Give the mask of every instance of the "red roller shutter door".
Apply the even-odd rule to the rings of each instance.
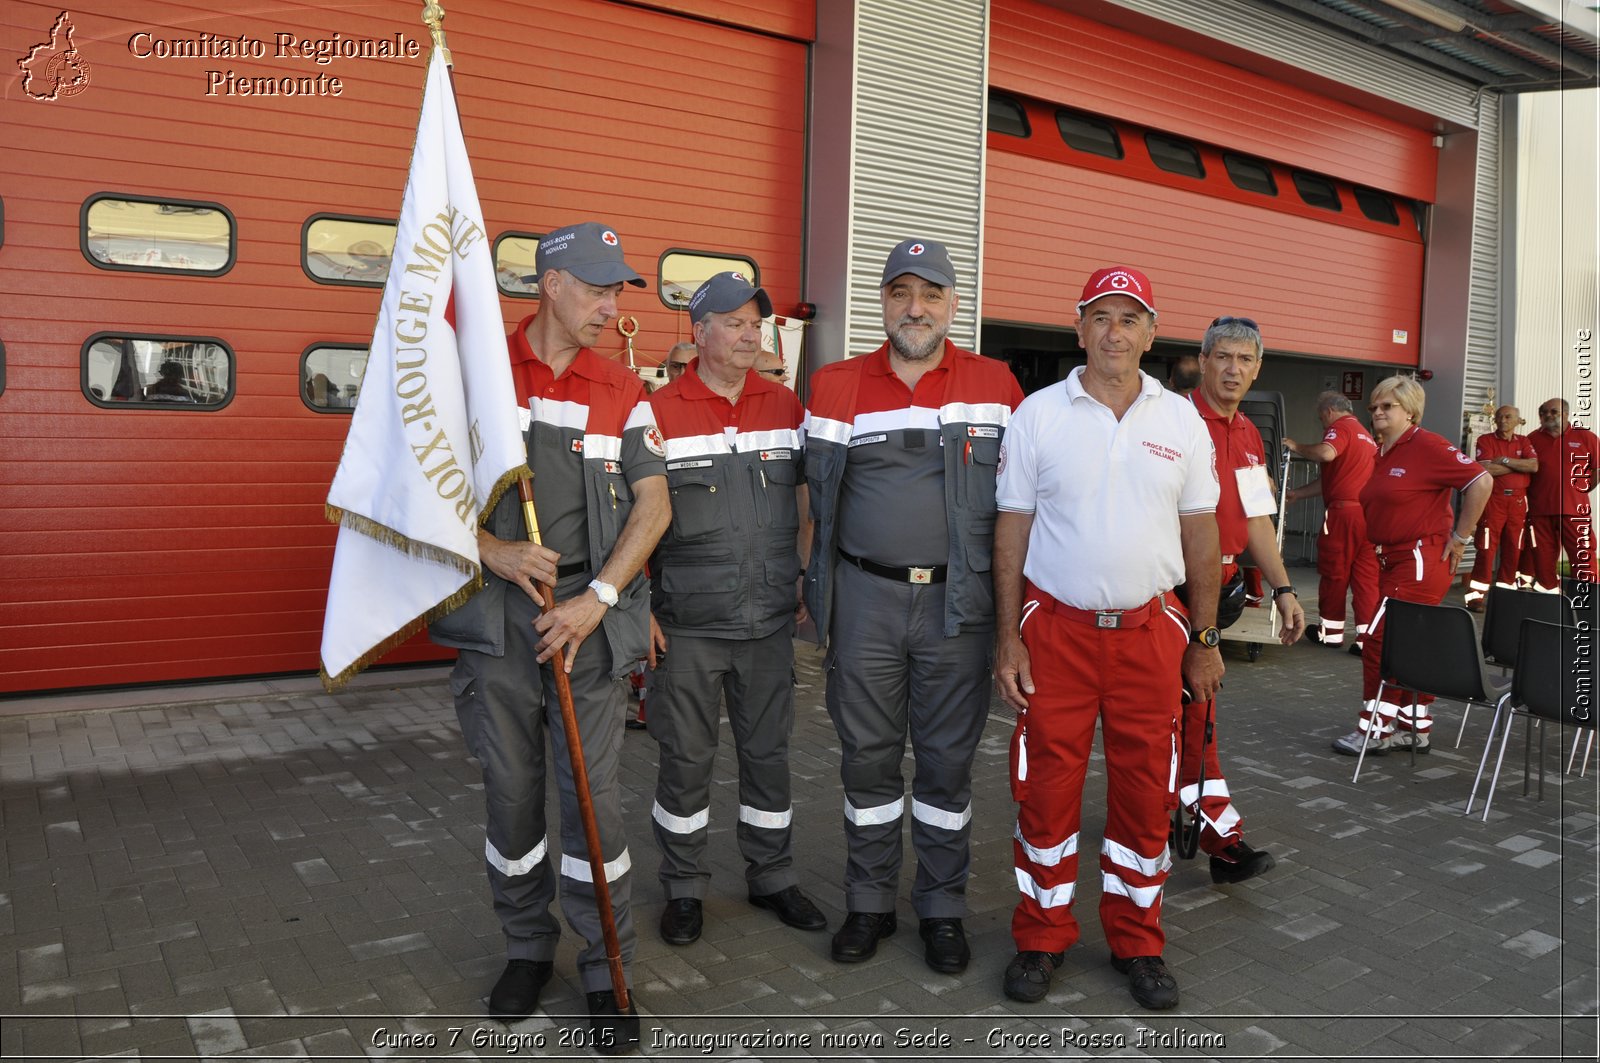
[[[1370,361],[1415,363],[1418,346],[1423,252],[1408,214],[1390,231],[1364,222],[1346,189],[1344,217],[1321,217],[1299,204],[1292,184],[1280,178],[1277,201],[1237,194],[1213,154],[1205,182],[1156,172],[1141,143],[1124,136],[1125,164],[1070,153],[1052,123],[1034,122],[1036,146],[991,134],[986,179],[985,318],[1060,325],[1072,320],[1071,299],[1042,299],[1041,291],[1072,290],[1096,267],[1113,262],[1147,269],[1161,299],[1163,334],[1197,338],[1215,313],[1238,311],[1260,319],[1274,349]],[[1000,0],[992,16],[991,81],[997,87],[1416,199],[1432,198],[1436,166],[1430,133],[1192,53],[1025,0]]]
[[[193,38],[193,8],[174,2],[74,4],[75,43],[93,71],[89,88],[69,100],[7,102],[8,148],[0,162],[7,225],[0,264],[8,379],[0,401],[8,458],[0,483],[0,525],[9,553],[0,582],[0,692],[315,670],[334,532],[321,513],[349,420],[309,410],[298,397],[300,352],[315,342],[366,343],[370,337],[379,291],[315,284],[300,270],[299,229],[317,211],[392,218],[398,209],[420,104],[428,34],[410,9],[296,9],[296,31],[305,36],[386,37],[401,31],[424,42],[418,61],[339,61],[324,67],[288,60],[137,60],[125,44],[136,29]],[[624,295],[622,311],[639,319],[638,349],[656,358],[688,331],[684,315],[662,306],[654,287],[657,256],[672,246],[748,254],[780,307],[799,300],[806,54],[803,42],[600,0],[492,0],[448,21],[463,122],[490,234],[601,216],[616,225],[651,289]],[[78,251],[79,210],[88,195],[104,192],[220,202],[237,218],[238,263],[220,278],[103,271]],[[221,338],[236,354],[236,396],[218,412],[96,409],[80,392],[79,349],[91,334],[103,331]],[[206,98],[204,70],[222,64],[254,77],[338,73],[346,84],[341,98]],[[204,30],[273,40],[279,16],[228,2]],[[7,5],[1,19],[11,40],[46,39],[60,9],[26,1]],[[420,637],[385,660],[438,658]],[[503,299],[508,325],[536,309],[535,300]],[[609,333],[603,353],[616,353],[622,339]]]

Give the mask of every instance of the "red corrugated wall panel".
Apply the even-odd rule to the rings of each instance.
[[[1124,120],[1430,202],[1434,198],[1437,161],[1431,133],[1201,55],[1196,54],[1030,0],[995,0],[991,10],[990,81],[994,86]]]
[[[321,512],[349,420],[307,409],[298,398],[300,352],[315,342],[365,343],[370,337],[380,292],[312,283],[300,269],[300,226],[315,211],[393,218],[398,209],[419,110],[428,39],[412,0],[354,6],[94,0],[72,6],[76,45],[92,72],[84,92],[48,103],[25,98],[14,75],[0,81],[7,150],[0,157],[6,228],[0,251],[0,332],[8,362],[0,425],[8,460],[0,477],[0,533],[8,547],[0,584],[0,692],[315,669],[334,531]],[[654,286],[657,255],[671,246],[727,251],[753,256],[780,310],[799,300],[806,47],[763,22],[759,34],[603,0],[488,0],[446,9],[463,122],[489,232],[535,230],[594,216],[614,223],[650,290],[625,292],[622,311],[639,319],[638,350],[653,361],[688,330],[684,315],[660,304]],[[99,191],[221,202],[237,218],[238,262],[225,276],[212,278],[102,271],[78,251],[79,208]],[[96,409],[80,392],[79,349],[88,335],[107,330],[222,339],[236,354],[236,397],[218,412]],[[245,34],[271,43],[278,30],[311,37],[414,37],[424,44],[418,60],[148,59],[130,55],[128,37],[146,28],[163,38]],[[341,97],[206,97],[206,69],[233,69],[242,76],[339,75]],[[0,54],[20,55],[48,34],[61,8],[20,0],[0,8]],[[388,657],[392,662],[439,655],[420,638]],[[537,301],[502,299],[508,326],[536,308]]]
[[[1423,248],[1420,242],[1253,205],[1118,174],[1076,167],[990,148],[987,177],[983,312],[986,319],[1070,325],[1079,287],[1094,269],[1116,263],[1144,269],[1157,291],[1162,336],[1198,340],[1213,317],[1227,312],[1259,320],[1269,349],[1364,361],[1416,364]],[[1407,344],[1394,343],[1394,329],[1407,332]]]
[[[816,39],[816,0],[634,0],[643,6],[654,7],[808,42]]]

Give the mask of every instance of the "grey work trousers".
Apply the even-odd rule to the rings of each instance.
[[[587,943],[578,956],[580,978],[586,993],[611,988],[591,869],[573,781],[570,755],[551,666],[536,664],[538,633],[531,627],[539,608],[515,587],[506,594],[506,652],[503,658],[463,649],[451,677],[451,688],[468,751],[482,763],[487,815],[486,866],[494,907],[503,927],[508,959],[552,960],[561,926],[550,912],[557,876],[546,830],[546,732],[560,797],[562,908],[568,923]],[[624,965],[630,966],[636,942],[630,908],[630,860],[622,824],[618,778],[627,680],[610,678],[611,651],[602,627],[597,627],[581,646],[569,678]],[[558,601],[577,593],[587,580],[587,575],[558,586]]]
[[[904,781],[901,767],[908,730],[916,763],[912,787],[912,842],[918,865],[911,898],[919,918],[960,918],[966,915],[965,889],[970,869],[971,772],[976,749],[986,721],[990,695],[993,631],[966,631],[944,638],[945,584],[915,585],[871,575],[846,562],[839,563],[826,669],[828,710],[841,741],[847,849],[845,888],[848,911],[880,913],[894,910],[901,864]]]
[[[669,634],[668,654],[656,669],[654,694],[647,707],[647,728],[659,744],[658,779],[652,816],[654,836],[662,854],[659,876],[667,899],[704,898],[710,877],[703,860],[709,830],[711,782],[717,748],[721,698],[725,696],[739,764],[739,812],[736,837],[745,862],[749,893],[756,895],[775,893],[798,882],[792,867],[789,744],[794,724],[793,659],[793,622],[765,638],[744,640]]]

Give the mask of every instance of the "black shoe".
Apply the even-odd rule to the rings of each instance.
[[[784,924],[795,928],[811,931],[826,930],[826,918],[814,904],[794,885],[771,894],[759,895],[751,894],[748,899],[752,905],[773,911]]]
[[[1343,645],[1343,635],[1333,636],[1325,636],[1319,625],[1308,626],[1304,638],[1310,642],[1336,649]],[[1336,641],[1328,641],[1331,637]]]
[[[1364,648],[1359,644],[1352,644],[1348,651],[1353,656],[1359,657],[1363,656]]]
[[[1025,950],[1017,953],[1005,970],[1003,984],[1005,995],[1011,999],[1034,1004],[1043,999],[1048,993],[1054,972],[1063,961],[1064,953]]]
[[[874,955],[879,941],[892,935],[897,928],[895,912],[877,913],[849,912],[840,930],[832,938],[831,955],[836,962],[852,963],[865,961]]]
[[[530,1016],[537,1006],[541,990],[551,977],[553,962],[511,959],[490,994],[488,1001],[490,1016],[508,1023],[523,1020]]]
[[[920,921],[920,935],[925,944],[925,962],[932,969],[940,973],[959,974],[967,968],[971,955],[961,918],[927,918]]]
[[[676,898],[668,901],[660,919],[660,936],[669,945],[686,945],[694,942],[701,936],[703,927],[702,901],[694,898]]]
[[[630,730],[647,730],[647,725],[645,721],[636,717],[630,717],[625,720],[625,729]]]
[[[1146,956],[1123,959],[1112,956],[1112,965],[1117,971],[1128,975],[1130,992],[1137,1003],[1149,1010],[1165,1010],[1175,1007],[1179,1002],[1179,990],[1175,979],[1159,956]]]
[[[1230,844],[1222,853],[1210,856],[1210,873],[1214,883],[1238,883],[1264,873],[1275,866],[1275,861],[1269,852],[1253,850],[1245,841],[1240,840]]]
[[[602,1054],[611,1055],[624,1054],[636,1050],[640,1040],[640,1025],[638,1016],[631,1000],[626,1013],[619,1011],[614,993],[610,990],[587,993],[593,1049]]]

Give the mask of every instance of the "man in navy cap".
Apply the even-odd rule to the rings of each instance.
[[[832,957],[847,964],[871,958],[879,940],[895,932],[905,799],[901,764],[908,732],[916,759],[910,827],[918,868],[912,896],[929,967],[945,974],[962,972],[971,958],[962,923],[970,864],[971,766],[987,715],[995,612],[990,576],[996,475],[1002,435],[1023,393],[1006,364],[959,349],[946,338],[959,305],[955,270],[943,245],[921,238],[905,240],[891,250],[882,276],[881,299],[888,341],[869,355],[825,366],[812,378],[807,423],[806,471],[816,532],[805,584],[805,602],[828,646],[826,705],[841,740],[848,859],[844,876],[848,916],[832,942]]]
[[[806,505],[801,475],[804,409],[793,392],[753,369],[761,350],[762,322],[773,312],[769,296],[736,271],[711,276],[694,294],[688,306],[698,355],[679,379],[650,396],[667,448],[667,474],[673,501],[672,522],[652,561],[652,608],[670,650],[657,670],[648,728],[659,744],[659,771],[651,820],[662,858],[659,875],[667,900],[659,930],[666,943],[686,946],[702,932],[702,904],[711,876],[703,861],[711,820],[711,790],[721,703],[725,697],[739,762],[737,843],[744,858],[749,901],[799,930],[823,931],[826,918],[800,890],[792,863],[789,743],[795,717],[792,672],[798,581],[810,534],[799,527]]]
[[[596,904],[596,895],[550,660],[560,649],[568,671],[624,966],[629,966],[636,942],[630,908],[630,858],[622,826],[617,774],[623,728],[625,684],[618,682],[647,651],[648,590],[641,569],[669,520],[665,451],[639,377],[590,349],[613,318],[623,284],[645,285],[625,261],[616,231],[600,222],[554,228],[540,243],[536,258],[542,308],[521,321],[509,338],[514,383],[528,423],[527,445],[543,545],[530,543],[516,492],[507,492],[478,539],[487,574],[484,588],[459,609],[431,626],[434,641],[461,649],[450,683],[467,747],[482,764],[488,813],[486,863],[494,905],[506,938],[508,965],[488,998],[491,1015],[509,1022],[530,1016],[550,975],[561,927],[549,911],[559,876],[565,918],[586,943],[577,959],[591,1017],[594,1048],[611,1054],[636,1048],[640,1027],[633,1007],[620,1014],[611,984]],[[560,869],[557,874],[545,816],[547,731],[561,803]],[[540,583],[555,586],[555,608],[540,607]]]

